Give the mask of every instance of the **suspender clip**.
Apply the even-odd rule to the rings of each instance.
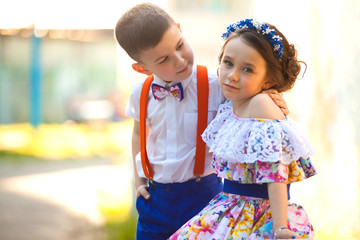
[[[196,183],[200,182],[202,175],[197,174],[196,176],[195,174],[195,179]]]
[[[156,185],[155,184],[152,178],[150,179],[149,180],[149,181],[152,185]]]

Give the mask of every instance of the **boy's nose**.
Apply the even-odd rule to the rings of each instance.
[[[184,58],[181,53],[177,53],[176,56],[176,65],[178,66],[183,65],[184,61]]]

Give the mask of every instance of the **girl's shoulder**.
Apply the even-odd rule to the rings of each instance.
[[[284,119],[285,117],[281,110],[274,102],[270,97],[268,94],[262,93],[258,93],[260,94],[255,95],[250,101],[248,106],[250,114],[250,118],[254,118],[273,119]]]

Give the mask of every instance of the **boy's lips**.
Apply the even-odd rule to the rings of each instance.
[[[178,72],[178,74],[182,73],[187,71],[188,67],[188,65],[186,65],[185,68]]]

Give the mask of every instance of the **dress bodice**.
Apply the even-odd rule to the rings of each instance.
[[[212,165],[219,176],[228,179],[245,183],[284,182],[295,182],[309,177],[315,175],[315,170],[309,157],[314,154],[314,149],[309,140],[294,120],[287,117],[283,120],[264,119],[254,118],[239,118],[233,112],[231,102],[226,102],[220,106],[216,117],[209,125],[202,136],[213,154],[213,160]]]

